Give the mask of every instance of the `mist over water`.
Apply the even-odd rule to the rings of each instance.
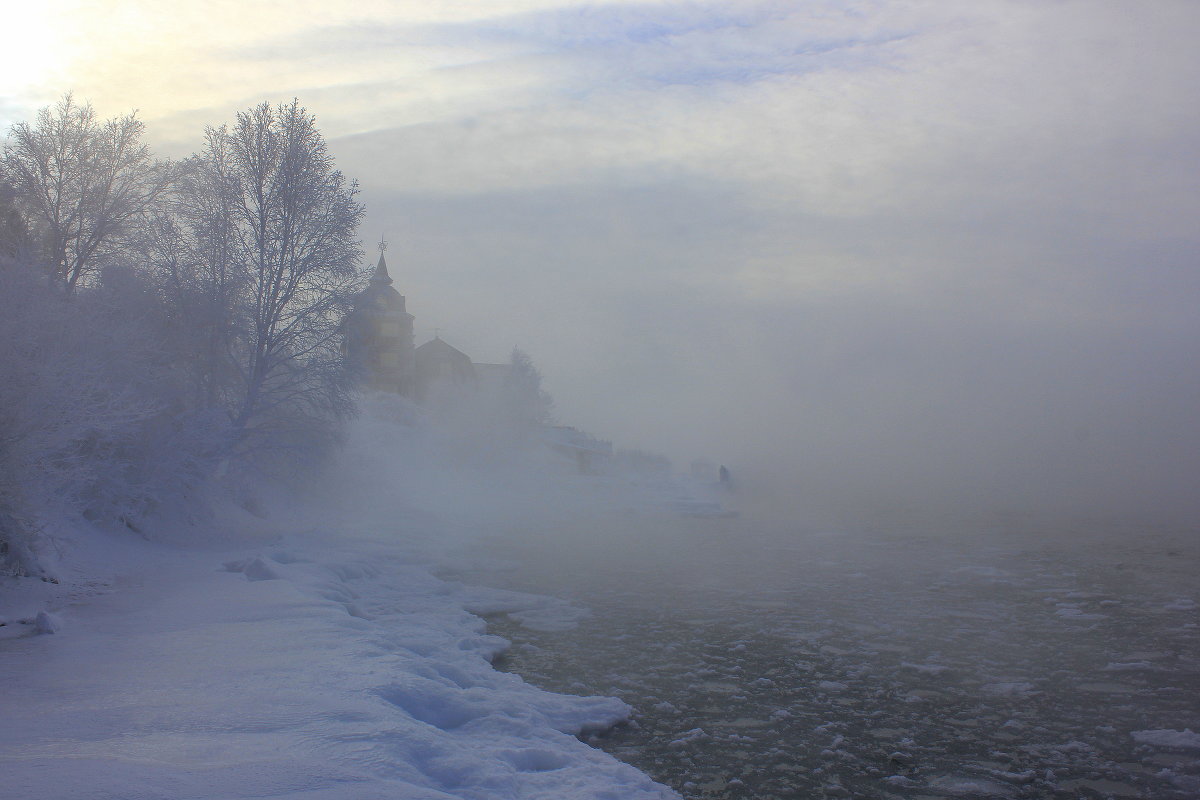
[[[649,475],[582,475],[498,430],[482,438],[462,420],[398,425],[375,414],[362,419],[346,453],[359,493],[339,517],[375,526],[380,535],[410,536],[413,513],[434,524],[430,540],[413,543],[450,579],[558,597],[583,610],[573,625],[539,625],[497,615],[489,626],[514,644],[496,664],[554,692],[617,695],[635,708],[632,723],[589,740],[691,798],[901,797],[1188,798],[1200,788],[1195,698],[1200,690],[1200,608],[1195,586],[1200,554],[1194,532],[1186,528],[1006,515],[866,515],[838,525],[803,512],[801,492],[778,497],[738,470],[733,494],[709,483]],[[737,518],[688,517],[685,498],[739,509]]]
[[[383,196],[383,208],[409,223],[396,269],[420,328],[454,320],[453,334],[465,352],[487,354],[498,336],[531,349],[564,420],[624,446],[663,450],[681,467],[697,456],[734,467],[747,489],[768,491],[797,514],[859,524],[887,523],[889,516],[971,519],[999,513],[1020,517],[1195,524],[1200,512],[1193,486],[1200,471],[1200,380],[1192,366],[1200,330],[1195,313],[1194,251],[1164,216],[1162,238],[1117,241],[1094,220],[1075,219],[1053,231],[1035,208],[942,221],[906,208],[852,219],[780,205],[751,208],[722,184],[666,179],[649,186],[586,186],[481,196]],[[529,264],[554,264],[548,273]]]
[[[562,521],[548,530],[496,533],[484,551],[508,568],[465,570],[460,578],[568,598],[594,611],[574,631],[538,631],[497,618],[491,628],[516,643],[498,664],[545,688],[573,694],[614,694],[636,707],[634,722],[591,741],[692,798],[903,797],[1191,797],[1200,786],[1194,703],[1200,684],[1194,575],[1200,561],[1194,538],[1162,531],[1021,532],[1016,529],[933,534],[918,528],[884,529],[868,534],[776,528],[752,516],[731,520],[688,519],[644,513]]]

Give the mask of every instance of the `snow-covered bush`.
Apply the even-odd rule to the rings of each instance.
[[[93,520],[116,521],[136,529],[165,502],[178,508],[203,480],[203,464],[213,455],[222,431],[211,420],[187,411],[170,379],[170,368],[159,345],[153,303],[136,275],[67,296],[51,287],[36,270],[10,261],[0,265],[0,335],[7,346],[0,351],[0,541],[8,572],[35,572],[40,532],[50,534],[63,520],[82,515]]]

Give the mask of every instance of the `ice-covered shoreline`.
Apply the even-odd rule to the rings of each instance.
[[[163,522],[142,536],[61,520],[40,558],[58,585],[31,578],[0,578],[0,658],[0,798],[227,798],[254,797],[644,800],[678,797],[673,791],[576,737],[627,720],[632,708],[616,697],[583,697],[545,692],[491,665],[509,642],[488,633],[486,617],[503,615],[532,630],[562,630],[588,621],[588,608],[550,597],[471,585],[444,576],[468,574],[480,559],[498,567],[480,544],[494,538],[557,535],[576,520],[610,514],[674,514],[667,502],[685,490],[680,485],[574,474],[537,448],[411,417],[409,407],[375,398],[352,426],[335,463],[302,493],[255,485],[240,503],[221,502],[204,524]]]
[[[0,759],[5,777],[0,796],[54,798],[410,797],[414,798],[672,798],[675,793],[576,738],[581,731],[607,727],[627,717],[631,709],[617,698],[567,696],[541,691],[490,665],[508,643],[488,634],[482,614],[506,614],[535,626],[571,625],[586,615],[580,608],[545,597],[469,586],[440,578],[396,536],[310,531],[248,546],[201,550],[125,542],[120,577],[59,586],[61,632],[8,639],[0,645],[0,679],[6,701],[0,707]]]

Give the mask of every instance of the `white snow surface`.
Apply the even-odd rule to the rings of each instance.
[[[388,536],[311,531],[260,540],[256,546],[188,548],[149,544],[101,534],[89,538],[92,572],[75,574],[63,566],[61,585],[9,580],[0,590],[11,602],[1,608],[0,648],[0,798],[137,800],[153,798],[403,798],[407,800],[532,798],[622,800],[677,797],[672,791],[575,737],[581,731],[607,727],[629,716],[630,707],[616,698],[568,696],[540,691],[489,663],[508,643],[487,633],[481,614],[507,613],[543,628],[569,626],[587,618],[585,610],[550,598],[472,587],[444,580]],[[37,602],[49,605],[52,617],[19,619]],[[98,577],[96,564],[107,564],[111,574]]]
[[[679,795],[575,736],[626,720],[633,710],[618,698],[544,692],[491,665],[509,642],[487,633],[485,617],[503,615],[534,631],[559,631],[590,623],[589,609],[560,599],[464,584],[443,577],[479,566],[509,568],[485,546],[490,539],[556,529],[597,511],[661,509],[665,489],[619,478],[582,478],[517,440],[460,419],[460,425],[431,425],[399,397],[369,394],[336,467],[302,497],[253,486],[257,512],[222,505],[210,522],[159,526],[144,539],[62,520],[40,555],[54,582],[0,577],[0,800],[75,798],[102,800],[285,798],[428,800],[665,800]]]

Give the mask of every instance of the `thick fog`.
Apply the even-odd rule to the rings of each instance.
[[[750,293],[722,271],[739,260],[735,238],[760,248],[768,234],[729,229],[739,209],[706,206],[695,194],[629,190],[612,199],[579,194],[507,199],[498,214],[484,201],[431,210],[411,201],[413,251],[395,269],[411,276],[410,302],[419,330],[451,318],[462,349],[479,353],[505,334],[533,349],[564,419],[622,443],[664,449],[683,467],[696,455],[724,462],[750,479],[741,483],[795,496],[795,507],[830,512],[989,514],[998,511],[1184,520],[1195,511],[1191,487],[1197,474],[1196,373],[1190,367],[1199,331],[1190,307],[1196,291],[1184,243],[1131,245],[1106,253],[1096,241],[1040,243],[1071,252],[1071,265],[1051,264],[1036,242],[999,243],[1006,253],[974,252],[961,233],[944,243],[911,243],[912,236],[867,228],[871,243],[854,243],[857,225],[813,223],[813,235],[781,229],[772,244],[794,243],[799,261],[805,248],[876,249],[912,266],[891,276],[859,275],[864,285],[820,285],[801,290]],[[654,232],[667,218],[679,226],[673,253]],[[494,266],[464,291],[471,264],[486,259]],[[433,274],[420,266],[428,258],[444,270]],[[559,264],[551,270],[533,270],[526,262]],[[461,237],[452,230],[470,218]]]
[[[70,57],[5,93],[0,112],[17,120],[70,87],[108,112],[137,106],[162,152],[190,153],[198,126],[260,99],[298,96],[316,113],[340,168],[359,181],[368,211],[364,240],[388,236],[391,272],[416,319],[418,342],[438,333],[478,361],[502,361],[514,344],[531,353],[557,403],[559,419],[625,446],[662,450],[682,469],[695,456],[730,465],[744,491],[818,524],[1045,516],[1194,524],[1200,508],[1194,489],[1200,470],[1197,237],[1200,110],[1190,99],[1200,79],[1200,10],[1188,3],[890,3],[511,3],[477,7],[258,8],[242,27],[208,22],[189,11],[140,17],[136,43],[112,24],[75,16],[75,25],[95,31]]]

